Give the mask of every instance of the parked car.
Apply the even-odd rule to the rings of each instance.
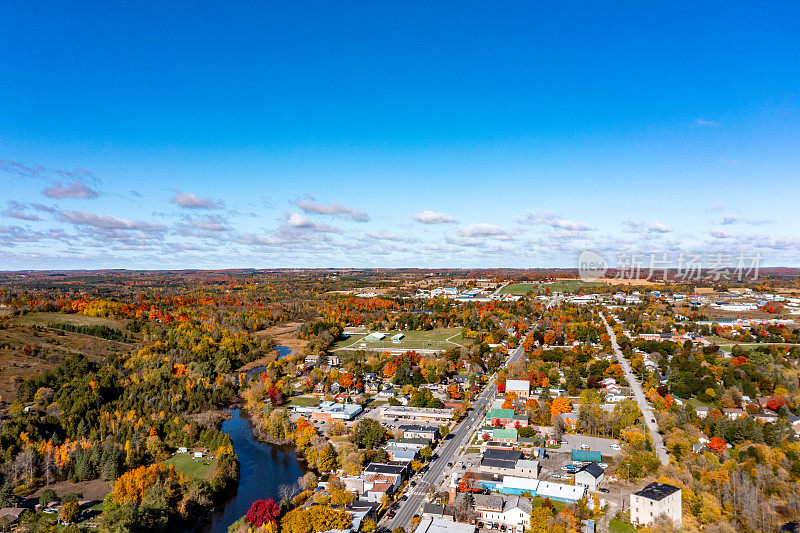
[[[604,488],[600,488],[599,490],[598,488],[599,492],[604,493],[609,493],[609,489]]]
[[[590,448],[591,448],[589,444],[581,444],[580,449],[583,450],[590,450]]]
[[[616,450],[621,450],[621,446],[620,445],[616,443],[612,443],[611,445],[610,443],[610,448]]]
[[[608,464],[603,462],[601,462],[597,465],[604,469],[608,468]]]
[[[550,475],[551,478],[556,479],[561,479],[562,476],[560,474],[554,473]]]

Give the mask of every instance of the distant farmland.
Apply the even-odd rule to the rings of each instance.
[[[33,312],[21,316],[10,321],[11,324],[22,326],[49,326],[61,324],[68,324],[78,326],[105,326],[120,330],[124,330],[124,324],[120,321],[108,318],[94,317],[76,314],[38,312]]]

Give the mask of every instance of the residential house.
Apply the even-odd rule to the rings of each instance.
[[[724,408],[723,413],[725,417],[731,420],[735,420],[749,416],[744,410],[737,408]]]
[[[530,500],[517,496],[508,496],[496,494],[485,495],[481,494],[473,495],[474,508],[480,520],[488,524],[495,524],[499,526],[505,526],[521,532],[529,526],[532,507]]]
[[[403,438],[413,438],[426,439],[434,442],[438,436],[438,428],[436,427],[416,425],[401,425],[399,429],[403,431]]]
[[[516,443],[518,436],[518,431],[514,429],[494,428],[492,432],[492,440],[497,442],[504,443]]]
[[[446,505],[442,505],[431,503],[424,503],[422,514],[422,519],[437,519],[452,522],[454,521],[454,508]]]
[[[506,380],[506,393],[515,392],[518,398],[527,399],[530,395],[530,381],[526,380]]]
[[[696,406],[695,409],[696,414],[699,418],[704,419],[708,416],[709,410],[710,409],[706,406]]]
[[[604,478],[604,469],[595,462],[591,462],[583,467],[575,473],[574,481],[576,485],[583,485],[589,490],[596,490],[602,482]]]

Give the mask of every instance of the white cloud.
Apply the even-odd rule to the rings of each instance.
[[[120,218],[112,215],[100,215],[84,211],[71,211],[67,210],[58,212],[59,217],[62,221],[81,226],[86,226],[108,230],[133,230],[147,232],[154,232],[166,230],[166,226],[157,223]]]
[[[545,211],[540,213],[529,212],[523,217],[515,219],[518,223],[528,225],[545,225],[557,229],[572,231],[592,231],[596,229],[588,224],[561,218],[557,213]]]
[[[416,221],[423,224],[442,224],[457,223],[458,221],[453,217],[447,214],[439,213],[430,210],[426,210],[415,214],[411,217]]]
[[[666,225],[662,224],[657,221],[652,221],[648,227],[648,231],[655,233],[668,233],[673,231],[673,228]]]
[[[317,203],[312,196],[307,195],[305,200],[300,200],[296,202],[297,207],[306,213],[320,214],[352,220],[358,222],[368,222],[370,218],[365,211],[342,205],[335,201],[328,204]]]
[[[188,209],[220,209],[224,206],[224,202],[216,202],[212,199],[199,197],[191,193],[181,192],[175,191],[178,193],[170,199],[170,203],[177,205],[180,207]]]
[[[764,218],[760,219],[755,219],[747,217],[736,216],[732,215],[725,215],[721,223],[723,225],[730,225],[739,223],[751,225],[759,225],[770,224],[774,222],[773,220]]]
[[[716,127],[720,124],[716,121],[712,120],[708,120],[700,118],[696,118],[696,123],[698,126],[707,127]]]
[[[46,197],[57,199],[92,199],[97,197],[99,193],[76,180],[67,185],[65,185],[58,183],[44,190],[43,193]]]
[[[462,237],[473,238],[491,238],[501,240],[512,240],[512,235],[500,226],[486,223],[479,223],[460,228],[459,233]]]
[[[301,214],[294,212],[290,212],[285,215],[286,226],[290,228],[315,231],[317,232],[332,233],[341,233],[340,229],[328,225],[315,223],[307,217]]]

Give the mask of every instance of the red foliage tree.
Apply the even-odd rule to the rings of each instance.
[[[259,527],[269,522],[277,523],[280,514],[280,510],[274,499],[268,499],[264,500],[255,500],[246,514],[246,521],[251,525],[255,527]]]
[[[718,437],[712,437],[709,441],[707,445],[708,448],[716,453],[719,453],[726,449],[726,444],[724,440]]]

